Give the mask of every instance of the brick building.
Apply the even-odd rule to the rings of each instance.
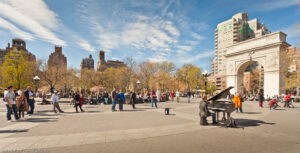
[[[99,54],[99,60],[97,64],[97,70],[98,72],[102,72],[106,70],[108,68],[118,68],[125,67],[126,65],[125,63],[117,60],[111,60],[105,61],[105,52],[101,50]]]
[[[67,59],[62,53],[62,47],[56,46],[55,47],[55,51],[49,55],[48,64],[48,66],[56,67],[55,66],[63,68],[65,68],[66,70],[67,66]]]
[[[81,66],[81,70],[87,69],[90,70],[94,70],[94,58],[93,60],[92,55],[89,55],[89,58],[86,58],[82,59]]]
[[[9,42],[8,45],[6,48],[7,49],[0,49],[0,65],[3,64],[5,55],[9,53],[13,48],[16,48],[18,51],[23,50],[26,55],[28,55],[29,62],[30,61],[36,62],[36,58],[35,55],[34,55],[27,50],[26,46],[26,42],[24,40],[20,39],[12,39],[12,45],[11,47]]]
[[[226,76],[224,75],[213,75],[215,76],[210,76],[207,78],[209,83],[213,84],[212,85],[217,87],[217,91],[219,91],[223,90],[227,88]]]

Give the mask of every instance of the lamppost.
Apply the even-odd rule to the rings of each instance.
[[[35,83],[36,89],[36,93],[38,91],[38,87],[40,79],[38,76],[35,76],[33,79]]]
[[[207,70],[205,70],[202,74],[205,79],[204,81],[205,85],[205,97],[207,94],[207,78],[209,74]]]
[[[139,92],[141,82],[139,80],[137,81],[138,91],[136,92]]]
[[[244,87],[243,83],[239,86],[241,86],[241,96],[243,96],[243,87]]]

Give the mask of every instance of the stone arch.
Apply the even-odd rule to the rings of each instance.
[[[246,70],[246,68],[252,64],[253,64],[257,63],[258,67],[260,67],[264,68],[263,63],[262,65],[262,60],[247,60],[249,61],[244,61],[240,63],[237,67],[235,74],[236,74],[236,92],[243,94],[242,93],[242,88],[241,86],[244,80],[244,73]]]

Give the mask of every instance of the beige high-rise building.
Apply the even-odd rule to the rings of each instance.
[[[235,15],[232,18],[217,25],[217,27],[215,30],[215,57],[212,62],[211,65],[212,74],[215,75],[226,75],[226,60],[225,56],[226,52],[229,48],[227,47],[231,46],[236,43],[250,39],[260,37],[266,34],[271,33],[265,26],[263,23],[259,23],[258,19],[255,18],[255,19],[248,21],[248,14],[246,13],[239,13]]]

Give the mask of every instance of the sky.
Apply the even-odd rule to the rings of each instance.
[[[207,70],[210,70],[210,62],[214,57],[214,30],[220,22],[230,19],[233,15],[241,12],[248,13],[249,20],[257,18],[266,25],[269,30],[273,31],[282,31],[288,34],[287,42],[295,47],[300,41],[300,30],[295,28],[300,21],[300,9],[297,5],[300,0],[142,0],[31,0],[0,0],[0,48],[4,49],[13,38],[20,38],[26,41],[28,50],[37,56],[38,59],[47,60],[49,55],[54,51],[54,45],[63,46],[63,53],[67,58],[68,68],[80,68],[81,59],[88,57],[90,53],[97,64],[99,51],[103,49],[106,53],[106,60],[123,60],[127,57],[133,57],[138,63],[147,60],[155,62],[166,61],[173,62],[179,67],[185,64],[193,64]]]

